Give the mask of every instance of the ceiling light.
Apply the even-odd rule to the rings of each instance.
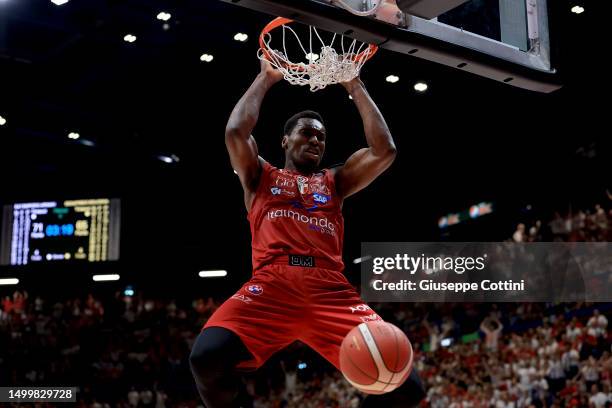
[[[223,277],[227,276],[227,271],[225,270],[212,270],[208,271],[200,271],[198,275],[201,277],[205,278],[210,277]]]
[[[428,85],[427,84],[422,82],[419,82],[414,85],[414,89],[419,92],[423,92],[427,90],[428,89]]]
[[[105,274],[103,275],[93,275],[92,279],[97,282],[106,281],[115,281],[120,279],[120,275],[116,274]]]
[[[157,19],[163,21],[168,21],[171,17],[171,13],[161,12],[157,15]]]
[[[580,6],[577,5],[577,6],[572,7],[571,11],[576,14],[580,14],[584,12],[584,8]]]
[[[390,83],[395,83],[399,81],[399,77],[395,75],[390,75],[386,77],[386,81]]]
[[[248,39],[248,35],[243,33],[238,33],[234,36],[234,40],[242,42],[246,41]]]
[[[15,278],[3,278],[1,279],[0,280],[0,285],[15,285],[19,283],[19,279]]]

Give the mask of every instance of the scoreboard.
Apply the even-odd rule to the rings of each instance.
[[[51,263],[61,261],[90,262],[115,261],[119,259],[120,223],[120,199],[97,198],[91,199],[22,203],[4,205],[0,241],[0,265],[24,265],[40,263]]]

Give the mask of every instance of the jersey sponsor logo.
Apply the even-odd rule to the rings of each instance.
[[[296,178],[298,186],[298,188],[301,194],[303,194],[303,195],[308,193],[308,178],[303,176],[297,176]]]
[[[250,285],[247,287],[247,291],[254,295],[260,295],[263,293],[263,289],[262,286],[254,284],[255,285]]]
[[[331,194],[330,189],[321,178],[321,176],[314,176],[311,180],[307,177],[299,175],[295,176],[287,173],[282,170],[280,170],[281,175],[277,174],[274,180],[275,186],[283,188],[293,188],[297,185],[299,192],[303,195],[311,193],[316,193],[328,196],[328,201]],[[293,195],[296,193],[292,192],[287,195]],[[283,189],[283,193],[290,192]]]
[[[318,193],[314,193],[313,196],[313,200],[316,202],[324,204],[328,202],[330,199],[330,197],[326,195]]]
[[[306,224],[309,228],[309,229],[335,236],[336,226],[325,217],[310,216],[293,210],[281,209],[268,211],[266,218],[270,220],[289,218],[300,223]]]
[[[289,197],[294,197],[296,193],[293,191],[282,188],[276,187],[271,187],[270,190],[272,195],[285,195]]]
[[[235,294],[229,299],[234,299],[242,301],[247,304],[252,302],[252,298],[249,297],[241,294]]]
[[[323,194],[328,196],[332,195],[329,189],[325,184],[319,183],[310,183],[310,188],[313,193],[318,193]]]
[[[294,180],[285,177],[279,176],[277,176],[275,180],[275,185],[279,187],[285,187],[290,188],[295,187],[295,183]]]
[[[372,309],[366,304],[360,304],[360,305],[353,307],[352,306],[348,308],[351,310],[351,313],[368,311]]]

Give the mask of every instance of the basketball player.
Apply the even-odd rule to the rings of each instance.
[[[252,278],[214,313],[195,342],[190,358],[190,362],[199,392],[207,408],[240,406],[236,399],[241,382],[237,372],[258,368],[273,354],[298,339],[311,347],[339,369],[339,353],[341,342],[349,331],[360,323],[381,318],[366,305],[342,273],[343,218],[341,210],[344,199],[366,187],[392,164],[397,152],[392,137],[382,116],[358,77],[342,84],[350,94],[361,115],[368,147],[356,151],[343,166],[331,169],[318,169],[325,150],[327,134],[323,120],[317,112],[307,111],[296,114],[287,121],[281,145],[285,152],[284,169],[278,169],[259,157],[256,143],[251,133],[257,122],[261,104],[267,91],[283,76],[266,61],[262,61],[260,73],[233,110],[226,128],[225,140],[232,166],[238,174],[244,190],[244,200],[251,228],[253,273]],[[363,406],[414,407],[424,397],[424,391],[415,371],[402,386],[388,394],[367,396]]]

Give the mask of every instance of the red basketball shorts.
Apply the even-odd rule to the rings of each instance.
[[[367,306],[341,272],[319,268],[310,268],[273,264],[255,272],[252,278],[241,287],[236,293],[223,303],[207,322],[204,327],[224,327],[236,333],[241,339],[254,358],[240,363],[236,368],[245,369],[254,369],[260,367],[270,356],[297,340],[301,341],[316,351],[339,369],[339,352],[341,343],[348,332],[362,322],[382,319]]]

